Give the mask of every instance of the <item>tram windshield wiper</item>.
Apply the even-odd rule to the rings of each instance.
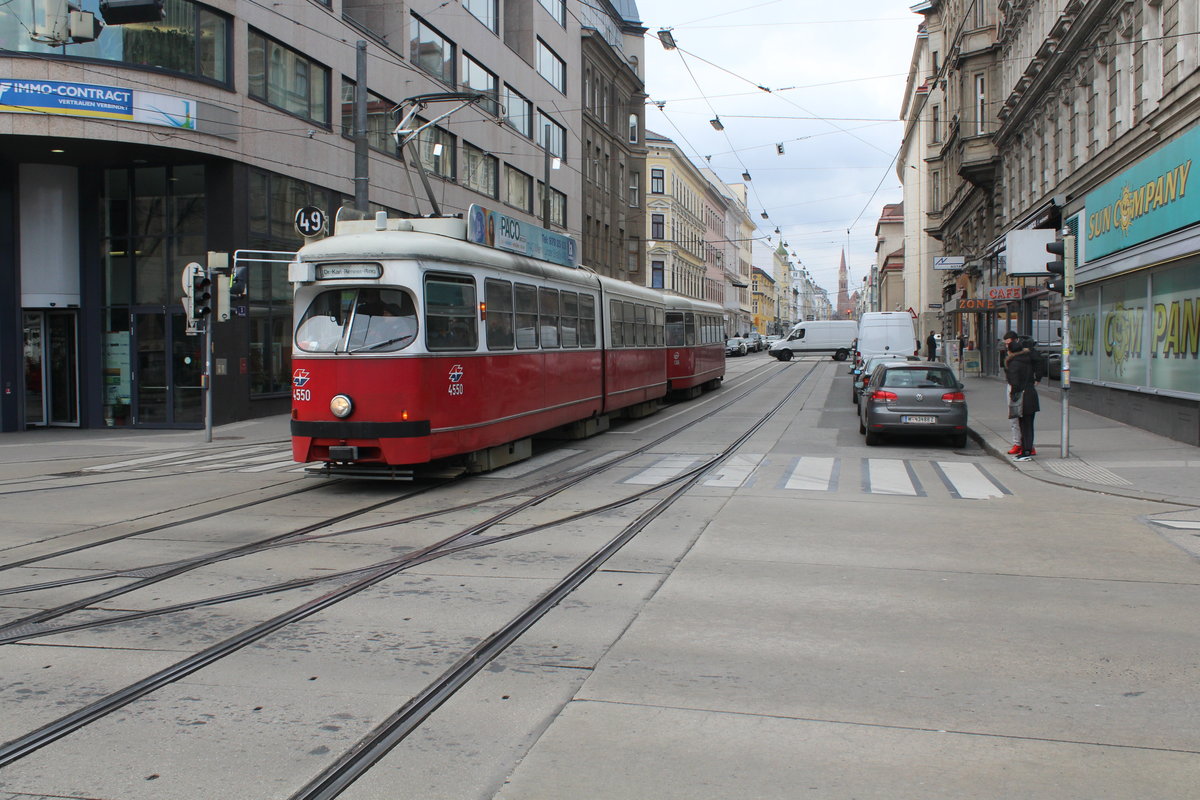
[[[412,334],[407,334],[385,340],[374,344],[362,346],[349,351],[352,353],[376,350],[405,340],[410,340],[416,337]]]

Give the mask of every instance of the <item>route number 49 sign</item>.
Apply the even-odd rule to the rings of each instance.
[[[326,224],[325,214],[318,208],[314,206],[305,206],[298,210],[295,217],[295,228],[301,236],[312,237],[320,235],[324,232]]]

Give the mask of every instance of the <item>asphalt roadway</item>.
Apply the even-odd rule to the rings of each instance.
[[[1195,798],[1200,790],[1200,450],[1076,409],[1071,410],[1068,459],[1060,458],[1060,410],[1055,389],[1042,390],[1035,461],[1017,464],[1010,459],[1003,384],[994,378],[966,378],[976,455],[1013,491],[1001,499],[936,502],[927,498],[805,497],[753,486],[708,493],[696,506],[712,516],[704,531],[543,729],[496,793],[497,798],[955,798]],[[156,449],[205,447],[198,432],[40,430],[0,436],[0,465],[46,454],[152,455]],[[220,426],[213,445],[286,438],[287,416]],[[347,790],[346,798],[409,798],[404,787],[375,781]],[[816,426],[820,409],[799,413],[796,430]],[[804,445],[831,453],[844,444]]]

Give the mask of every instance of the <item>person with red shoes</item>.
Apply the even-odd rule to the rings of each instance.
[[[1009,331],[1004,338],[1008,352],[1005,364],[1006,381],[1009,388],[1009,398],[1010,418],[1016,418],[1019,426],[1020,440],[1019,451],[1015,455],[1014,461],[1030,461],[1036,453],[1034,446],[1034,418],[1040,407],[1039,400],[1035,386],[1038,376],[1032,350],[1023,346],[1015,332]]]

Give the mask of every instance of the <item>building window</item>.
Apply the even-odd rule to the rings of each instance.
[[[564,95],[566,94],[566,66],[563,60],[539,38],[537,42],[537,54],[536,67],[539,74],[548,82]]]
[[[661,289],[665,288],[664,282],[665,270],[665,263],[660,260],[651,260],[651,288]]]
[[[538,108],[537,137],[537,142],[553,156],[565,159],[566,129],[545,114],[542,110]]]
[[[936,143],[941,142],[941,113],[940,106],[934,105],[931,109],[931,134],[930,139],[931,143]]]
[[[539,2],[559,25],[565,27],[566,23],[566,5],[565,0],[539,0]]]
[[[480,92],[488,98],[480,103],[480,107],[493,116],[498,114],[498,83],[497,76],[465,53],[462,60],[462,90]]]
[[[463,185],[467,188],[489,197],[495,198],[497,194],[498,176],[498,158],[468,143],[464,143],[464,170],[462,178]]]
[[[984,74],[976,74],[974,78],[976,123],[975,128],[976,135],[981,135],[986,133],[987,106],[986,85],[986,79]]]
[[[628,143],[635,144],[639,142],[639,116],[635,113],[630,113],[628,120]]]
[[[284,111],[326,126],[330,123],[329,101],[330,83],[330,70],[316,62],[250,28],[248,36],[248,55],[249,95]]]
[[[81,58],[130,63],[208,79],[228,84],[231,21],[228,16],[187,0],[165,0],[163,22],[152,25],[132,25],[110,26],[102,37],[92,42],[73,44],[68,49],[32,41],[30,34],[16,9],[28,10],[30,3],[0,3],[0,51],[52,55],[56,58]],[[93,2],[83,4],[86,10],[97,11]],[[41,10],[41,2],[33,6]]]
[[[505,181],[504,200],[507,204],[528,212],[532,212],[532,177],[509,165],[505,165]]]
[[[368,90],[367,97],[367,139],[369,147],[380,152],[395,156],[399,155],[398,147],[392,134],[393,124],[391,112],[395,104]],[[343,136],[353,138],[355,134],[354,125],[354,108],[355,82],[343,77],[342,84],[341,124]]]
[[[633,208],[640,207],[640,173],[636,172],[631,172],[629,177],[630,181],[629,186],[628,205]]]
[[[410,56],[413,63],[432,76],[451,86],[455,85],[455,45],[418,17],[414,15],[412,19],[412,36],[410,44]]]
[[[527,137],[532,138],[532,107],[529,101],[506,84],[504,88],[504,95],[503,99],[505,120],[510,126]]]
[[[566,214],[567,203],[565,194],[551,187],[550,192],[550,209],[549,220],[551,224],[565,228],[567,223]],[[541,181],[537,182],[536,212],[540,217],[545,211],[543,195],[544,185]]]
[[[453,134],[437,126],[428,126],[417,135],[416,142],[422,166],[428,171],[441,177],[452,180],[456,177],[456,140]],[[424,124],[418,117],[418,125]]]
[[[651,214],[651,238],[657,240],[663,240],[665,237],[665,214]]]
[[[651,177],[650,194],[663,194],[665,190],[664,168],[651,168]]]
[[[495,33],[497,29],[498,12],[497,11],[497,0],[463,0],[463,6],[469,13],[475,17],[490,30]]]

